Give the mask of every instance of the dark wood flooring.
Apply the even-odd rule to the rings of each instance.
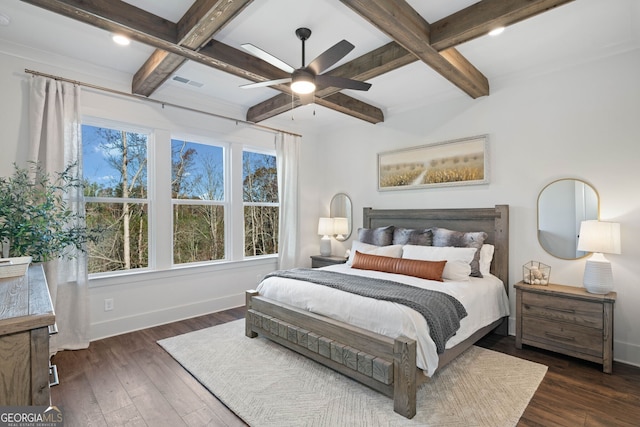
[[[238,308],[92,342],[89,349],[59,352],[53,359],[58,368],[61,383],[51,389],[53,404],[63,408],[66,427],[109,426],[242,426],[246,425],[212,395],[157,344],[158,340],[234,320],[244,316],[244,308]],[[603,374],[599,365],[528,347],[517,351],[514,337],[490,335],[479,342],[480,346],[547,365],[549,370],[522,417],[518,426],[640,426],[640,369],[615,362],[613,375]]]

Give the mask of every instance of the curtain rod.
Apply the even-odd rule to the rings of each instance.
[[[181,109],[193,112],[207,115],[222,119],[244,124],[270,131],[288,134],[293,136],[302,137],[302,135],[280,129],[274,128],[240,119],[237,119],[214,113],[159,100],[125,92],[105,87],[79,81],[68,79],[62,77],[39,72],[34,70],[24,69],[25,73],[50,78],[55,80],[62,81],[118,95],[135,99],[154,103]]]

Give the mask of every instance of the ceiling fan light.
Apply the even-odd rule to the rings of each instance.
[[[316,88],[314,76],[305,70],[300,69],[295,71],[292,76],[292,80],[291,87],[292,91],[298,94],[308,94],[314,92]]]
[[[310,81],[302,80],[298,80],[300,81],[296,81],[291,84],[291,88],[295,93],[302,94],[307,94],[312,93],[315,89],[316,87],[314,83]]]

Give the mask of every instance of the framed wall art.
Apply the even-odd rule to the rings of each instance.
[[[381,191],[467,185],[487,184],[489,180],[488,135],[481,135],[472,137],[453,140],[421,146],[379,153],[378,158],[378,190]]]

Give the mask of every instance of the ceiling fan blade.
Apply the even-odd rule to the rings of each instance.
[[[321,73],[336,63],[356,47],[346,40],[342,40],[330,48],[325,51],[312,61],[307,67],[317,75]]]
[[[247,89],[262,87],[265,87],[274,85],[288,83],[292,81],[292,79],[290,78],[284,78],[282,79],[270,80],[266,81],[251,83],[252,84],[241,85],[240,88]]]
[[[241,44],[241,47],[256,57],[288,73],[292,73],[295,69],[291,66],[283,61],[261,49],[249,43]]]
[[[372,84],[364,82],[346,78],[328,75],[318,75],[315,79],[317,84],[322,86],[365,91],[369,90]]]
[[[315,99],[314,92],[312,92],[308,94],[298,94],[298,95],[300,99],[301,105],[306,105],[314,102],[314,97]]]

